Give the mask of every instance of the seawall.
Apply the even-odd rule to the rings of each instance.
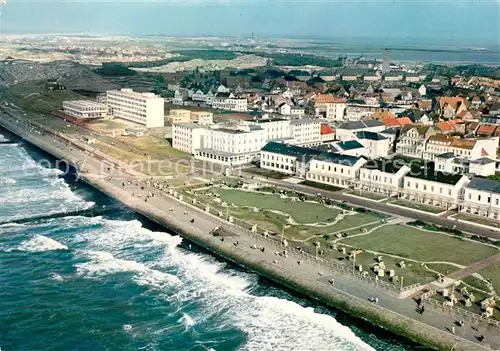
[[[469,351],[489,349],[473,342],[391,311],[364,300],[345,293],[333,287],[318,283],[313,277],[285,269],[268,261],[264,261],[261,257],[243,252],[238,248],[223,242],[200,229],[195,230],[191,227],[171,214],[143,201],[138,201],[120,188],[106,182],[103,178],[84,173],[80,175],[83,180],[98,190],[114,198],[149,219],[190,240],[204,248],[225,259],[233,262],[303,295],[362,319],[419,343],[435,349],[444,350],[460,350]],[[78,161],[71,153],[58,150],[57,145],[43,140],[38,136],[23,130],[22,126],[5,121],[0,116],[0,125],[23,138],[30,143],[59,159],[63,159],[76,166]],[[215,227],[221,219],[214,218]]]

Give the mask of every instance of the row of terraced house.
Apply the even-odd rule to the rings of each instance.
[[[413,164],[401,158],[370,160],[363,156],[358,157],[334,152],[324,152],[320,150],[274,142],[269,142],[262,149],[260,155],[260,164],[261,168],[340,188],[349,188],[407,200],[438,207],[444,210],[456,209],[468,213],[500,220],[500,182],[494,181],[481,176],[481,170],[476,175],[470,172],[466,174],[457,174],[443,172],[434,168],[430,162],[427,166],[424,161]]]

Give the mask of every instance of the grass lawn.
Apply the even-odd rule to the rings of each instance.
[[[326,184],[314,182],[312,181],[306,180],[299,183],[301,185],[307,186],[323,190],[332,191],[339,191],[344,189],[342,188],[341,188]]]
[[[359,191],[351,191],[353,192],[348,192],[345,194],[349,194],[365,198],[378,201],[378,200],[382,200],[387,198],[388,196],[380,194],[368,192],[366,191],[361,192]]]
[[[432,206],[428,205],[400,199],[400,200],[393,201],[388,204],[391,204],[401,206],[426,212],[433,213],[437,214],[445,211],[445,209]]]
[[[135,154],[135,153],[123,150],[107,144],[100,141],[98,141],[90,146],[97,149],[110,156],[122,161],[129,162],[138,162],[138,168],[140,163],[148,159],[144,156]]]
[[[480,261],[488,257],[498,253],[497,249],[478,243],[463,240],[438,233],[431,233],[407,226],[403,225],[389,225],[378,229],[368,235],[352,238],[348,238],[342,241],[347,244],[364,249],[391,254],[420,261],[445,261],[465,265]]]
[[[121,137],[121,140],[128,144],[149,154],[153,154],[161,156],[169,157],[173,156],[175,157],[188,158],[192,157],[190,155],[182,151],[175,149],[168,143],[166,139],[157,136],[149,135],[151,136],[137,137]]]
[[[51,91],[46,89],[44,83],[23,83],[14,85],[8,88],[3,88],[4,96],[5,100],[11,101],[17,106],[28,112],[41,113],[48,114],[54,111],[62,108],[62,102],[65,100],[76,100],[84,98],[81,95],[77,94],[70,90],[59,90]]]
[[[495,263],[477,272],[478,273],[484,278],[490,280],[496,292],[500,294],[500,263]]]
[[[471,222],[483,225],[492,226],[490,227],[500,228],[500,221],[492,219],[477,216],[473,216],[461,213],[457,214],[453,218],[459,219]]]
[[[439,272],[444,275],[450,274],[459,270],[461,269],[457,267],[452,265],[436,263],[431,263],[433,264],[427,264],[427,265],[429,268]]]
[[[214,189],[214,191],[220,194],[221,200],[230,204],[232,203],[238,206],[250,206],[259,208],[279,211],[290,214],[293,219],[299,223],[306,223],[329,222],[334,221],[336,217],[342,210],[329,208],[321,204],[300,202],[301,201],[294,202],[290,199],[281,199],[279,195],[271,194],[262,194],[242,191],[235,189]]]
[[[264,169],[257,167],[249,167],[242,170],[245,172],[251,173],[257,175],[267,177],[274,179],[283,179],[292,177],[292,175],[282,174],[284,173],[275,172],[270,170]]]

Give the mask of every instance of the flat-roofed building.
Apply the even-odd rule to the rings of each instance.
[[[484,178],[475,177],[465,186],[463,200],[458,209],[463,212],[484,217],[500,220],[500,182]]]
[[[321,121],[317,119],[304,118],[302,119],[293,119],[289,121],[291,130],[291,135],[290,135],[293,139],[293,143],[297,145],[310,146],[319,145],[322,143],[321,138]]]
[[[190,123],[191,121],[191,111],[186,109],[171,109],[169,112],[168,120],[172,123]]]
[[[213,113],[205,111],[194,111],[192,112],[191,113],[191,122],[196,123],[203,125],[206,125],[213,124]]]
[[[439,172],[428,172],[428,169],[422,169],[420,173],[412,172],[404,177],[403,189],[400,195],[405,199],[426,204],[432,205],[437,207],[441,207],[446,210],[457,207],[463,197],[464,187],[470,182],[470,178],[466,175],[452,175]]]
[[[172,147],[190,154],[194,154],[202,145],[202,137],[204,134],[204,128],[198,124],[190,123],[182,123],[178,124],[173,124],[172,129]]]
[[[344,188],[348,187],[355,182],[356,179],[359,178],[359,172],[362,165],[367,162],[365,158],[346,155],[342,155],[338,153],[323,153],[310,160],[310,169],[306,176],[307,179],[316,182]]]
[[[321,153],[321,151],[313,149],[292,145],[274,142],[269,142],[262,148],[260,156],[260,164],[261,168],[289,175],[294,175],[305,178],[309,168],[310,161]]]
[[[143,93],[135,92],[131,89],[122,89],[120,90],[111,90],[106,92],[106,99],[108,106],[112,111],[114,117],[123,119],[144,125],[148,128],[164,127],[164,99],[152,93]]]
[[[232,166],[246,164],[258,159],[259,153],[265,142],[265,133],[263,129],[257,126],[245,126],[241,125],[237,126],[225,125],[203,125],[195,123],[180,123],[173,125],[172,134],[172,146],[175,148],[191,154],[196,158],[228,166]]]
[[[107,115],[108,107],[104,104],[92,101],[86,100],[71,100],[69,101],[63,101],[63,109],[64,113],[70,116],[81,119],[86,119],[105,118]]]
[[[411,170],[407,165],[399,165],[391,160],[383,159],[381,160],[371,160],[364,164],[360,171],[359,181],[356,185],[356,188],[361,191],[365,191],[375,193],[380,193],[389,196],[396,196],[402,187],[404,178]]]

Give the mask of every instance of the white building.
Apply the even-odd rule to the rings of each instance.
[[[290,142],[297,145],[309,146],[318,145],[322,144],[321,143],[321,124],[320,120],[316,119],[305,118],[303,119],[293,119],[289,121],[291,130],[291,137],[294,139]]]
[[[459,157],[465,160],[473,160],[485,157],[496,158],[496,153],[499,143],[499,138],[497,137],[488,138],[466,139],[449,135],[437,134],[429,137],[425,144],[425,149],[423,153],[423,159],[434,160],[436,156],[445,153],[452,153],[457,157]]]
[[[374,159],[379,158],[383,158],[388,156],[391,145],[390,139],[378,133],[367,131],[360,131],[356,133],[357,140],[363,145],[366,150],[365,156]]]
[[[203,137],[206,128],[198,124],[190,123],[181,123],[179,124],[173,124],[172,129],[172,147],[190,154],[194,154],[196,150],[200,149],[202,145]]]
[[[191,96],[192,101],[199,102],[206,102],[207,98],[207,94],[205,94],[202,90],[198,89],[198,90],[194,92]]]
[[[187,101],[189,97],[188,90],[186,89],[180,88],[182,89],[177,89],[174,93],[173,104],[178,105],[184,105]]]
[[[252,125],[227,126],[215,125],[203,125],[191,123],[173,124],[172,136],[173,140],[173,147],[194,155],[195,158],[230,166],[246,164],[251,162],[257,159],[260,151],[265,142],[265,132],[262,128]]]
[[[306,176],[307,179],[316,182],[344,188],[348,187],[355,182],[356,179],[359,178],[359,170],[366,161],[364,158],[338,154],[339,153],[323,153],[312,159],[310,163],[309,171]]]
[[[327,119],[329,121],[340,121],[345,120],[347,101],[345,98],[337,98],[330,95],[324,94],[320,94],[314,97],[313,106],[315,116]]]
[[[410,172],[410,168],[404,164],[402,167],[395,167],[391,160],[378,160],[376,161],[369,161],[361,168],[359,180],[356,188],[362,191],[366,191],[376,193],[382,193],[388,196],[396,196],[403,186],[404,177]]]
[[[500,182],[487,179],[474,177],[467,185],[464,190],[463,202],[459,206],[459,211],[490,218],[500,220]]]
[[[434,160],[436,170],[444,173],[455,174],[470,174],[487,177],[496,173],[496,161],[485,157],[474,160],[470,160],[458,157],[453,152],[449,152],[436,156]]]
[[[291,176],[298,176],[304,178],[309,170],[309,164],[312,158],[318,156],[321,152],[317,150],[286,144],[273,142],[269,142],[262,148],[260,156],[260,168],[267,169],[276,172],[287,174]]]
[[[213,113],[205,111],[194,111],[192,112],[191,113],[191,122],[196,123],[203,125],[207,125],[212,124],[214,123],[213,118]]]
[[[430,136],[435,135],[436,131],[430,126],[409,124],[403,127],[399,138],[396,145],[396,152],[399,154],[415,158],[422,158],[425,148],[426,143]]]
[[[108,107],[104,104],[86,100],[74,100],[70,101],[63,101],[63,109],[64,113],[70,116],[81,119],[85,119],[104,118],[107,116]]]
[[[456,208],[463,197],[464,187],[470,182],[470,178],[465,175],[451,175],[438,172],[428,175],[424,169],[420,174],[405,175],[404,179],[402,197],[409,200],[444,208],[445,209]]]
[[[278,111],[279,114],[290,116],[302,116],[306,113],[304,108],[287,103],[283,103],[279,106]]]
[[[111,90],[106,92],[106,97],[108,105],[111,109],[114,117],[123,119],[144,125],[148,128],[160,127],[164,127],[164,99],[151,93],[141,93],[135,92],[131,89],[122,89],[120,90]]]
[[[248,103],[246,98],[241,98],[236,96],[231,93],[217,93],[209,103],[208,98],[206,103],[211,105],[213,108],[241,112],[246,112],[248,109]]]
[[[258,126],[265,130],[265,142],[269,141],[284,140],[290,141],[293,137],[292,136],[290,126],[290,120],[281,118],[272,119],[268,118],[261,118],[255,120],[242,122],[243,125],[251,125]]]

